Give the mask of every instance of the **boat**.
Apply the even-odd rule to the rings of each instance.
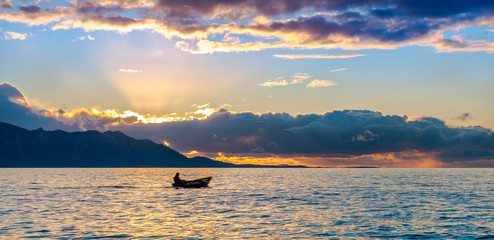
[[[178,188],[195,188],[208,187],[208,185],[212,177],[204,177],[206,178],[202,178],[188,181],[184,181],[180,183],[172,183],[172,186]]]

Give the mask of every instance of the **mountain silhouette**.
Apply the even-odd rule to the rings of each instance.
[[[100,132],[96,131],[74,132],[69,133],[61,130],[51,131],[46,131],[42,129],[29,130],[5,123],[0,122],[0,167],[234,167],[238,165],[213,160],[203,157],[188,158],[176,151],[164,145],[155,143],[149,140],[138,140],[118,131]]]

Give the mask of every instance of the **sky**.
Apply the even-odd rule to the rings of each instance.
[[[0,121],[31,129],[78,131],[121,131],[133,137],[151,139],[191,156],[199,155],[234,163],[281,164],[332,167],[365,166],[388,167],[494,167],[494,8],[490,1],[372,0],[368,1],[352,0],[326,1],[320,0],[86,0],[13,1],[0,0]]]

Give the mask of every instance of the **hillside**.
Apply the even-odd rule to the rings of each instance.
[[[189,158],[166,146],[147,140],[137,140],[118,131],[99,132],[95,131],[75,132],[71,133],[59,130],[53,131],[47,131],[40,129],[30,131],[10,124],[0,122],[0,167],[233,167],[237,165],[212,160],[204,157]]]

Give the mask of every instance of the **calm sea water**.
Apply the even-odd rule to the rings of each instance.
[[[494,239],[494,169],[165,169],[154,168],[144,169],[87,169],[0,169],[0,239],[36,238],[67,239],[121,238],[126,239],[164,238],[169,239],[223,239],[233,238],[304,239],[422,239],[426,238],[447,239]],[[178,170],[185,179],[214,176],[209,188],[199,189],[171,189],[172,177]]]

